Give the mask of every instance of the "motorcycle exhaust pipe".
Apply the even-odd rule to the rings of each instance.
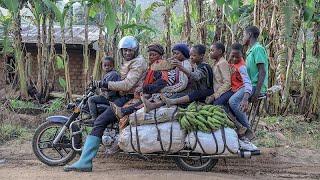
[[[251,158],[253,156],[261,155],[261,154],[260,150],[250,151],[242,150],[238,150],[237,154],[238,154],[239,157],[244,158]]]

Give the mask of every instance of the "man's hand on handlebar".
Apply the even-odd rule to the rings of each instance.
[[[92,82],[92,86],[98,88],[102,87],[101,86],[101,81],[95,80],[93,81]]]

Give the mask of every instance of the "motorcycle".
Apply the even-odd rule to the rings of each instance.
[[[77,100],[75,103],[71,103],[65,108],[73,113],[69,117],[60,115],[48,117],[45,122],[36,129],[32,142],[33,151],[37,158],[43,163],[50,166],[62,166],[73,160],[76,156],[76,154],[81,154],[82,140],[93,126],[92,122],[88,121],[89,110],[87,104],[88,98],[95,95],[96,88],[91,83],[82,98]],[[176,164],[180,169],[188,171],[210,171],[217,163],[220,158],[235,158],[239,157],[244,158],[249,158],[252,156],[260,155],[260,151],[253,151],[255,152],[240,150],[236,153],[231,153],[226,155],[222,154],[218,155],[206,155],[192,152],[192,150],[186,148],[178,152],[170,154],[161,152],[155,153],[142,154],[137,152],[122,152],[120,149],[119,153],[137,157],[147,160],[152,156],[161,157],[173,158]],[[119,136],[119,123],[114,123],[107,127],[102,138],[102,144],[108,148],[112,146],[116,143]],[[102,113],[107,107],[107,105],[97,105],[98,113]]]

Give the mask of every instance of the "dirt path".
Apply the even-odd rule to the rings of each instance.
[[[44,179],[48,180],[55,179],[87,179],[113,179],[118,180],[129,179],[136,180],[179,179],[189,180],[198,179],[204,180],[211,179],[285,179],[291,178],[302,179],[320,179],[320,152],[311,150],[286,148],[274,149],[264,149],[265,154],[251,159],[229,159],[225,162],[221,159],[212,172],[187,172],[179,170],[171,159],[165,159],[155,158],[150,161],[145,161],[135,158],[122,155],[118,155],[109,159],[105,159],[100,155],[94,162],[94,172],[90,173],[63,172],[62,167],[50,167],[40,163],[32,153],[30,142],[10,142],[0,147],[0,180],[37,179]]]

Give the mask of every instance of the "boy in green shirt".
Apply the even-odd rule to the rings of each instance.
[[[260,33],[259,29],[255,26],[250,26],[245,29],[244,33],[243,42],[244,45],[249,47],[248,51],[246,53],[246,64],[248,73],[252,83],[253,89],[253,94],[251,97],[251,101],[253,102],[257,101],[258,98],[260,94],[264,93],[267,91],[268,83],[268,61],[267,52],[265,48],[257,41],[258,38]],[[243,111],[246,111],[248,107],[248,103],[244,104],[239,105]]]

